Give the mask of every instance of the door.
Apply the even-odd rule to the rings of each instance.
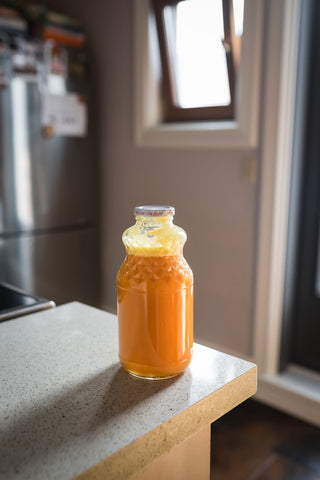
[[[302,185],[300,207],[300,214],[298,230],[298,243],[296,253],[296,266],[294,280],[294,292],[292,304],[290,324],[291,336],[288,363],[294,363],[320,372],[320,236],[319,232],[320,226],[320,137],[319,133],[320,117],[320,32],[319,28],[320,20],[320,4],[317,0],[312,2],[311,31],[311,48],[305,129],[302,165]]]
[[[56,136],[48,138],[43,135],[41,121],[42,98],[39,82],[27,80],[22,76],[17,75],[12,77],[9,86],[0,90],[0,235],[4,234],[82,224],[95,220],[96,190],[94,186],[96,172],[95,161],[93,157],[91,138]],[[81,92],[70,80],[65,86]]]

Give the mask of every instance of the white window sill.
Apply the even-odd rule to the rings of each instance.
[[[136,144],[141,147],[184,148],[246,148],[252,145],[248,138],[246,132],[242,132],[239,125],[236,121],[228,121],[224,122],[196,122],[161,124],[151,127],[147,127],[136,131]]]
[[[258,390],[255,397],[266,403],[313,424],[320,426],[320,376],[309,372],[307,370],[294,366],[290,366],[286,371],[277,375],[267,375],[265,374],[259,375]]]

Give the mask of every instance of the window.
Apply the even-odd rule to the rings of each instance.
[[[229,119],[234,119],[235,93],[235,85],[238,69],[241,46],[241,40],[243,17],[243,0],[153,0],[152,3],[155,14],[158,34],[162,68],[162,86],[164,105],[164,120],[171,121]]]
[[[241,57],[239,65],[234,64],[237,71],[237,80],[235,88],[233,119],[216,119],[164,122],[163,98],[161,82],[162,78],[162,72],[156,23],[154,11],[151,4],[152,0],[135,0],[134,19],[134,65],[135,69],[134,88],[134,136],[136,145],[140,147],[176,148],[254,148],[258,145],[261,62],[263,30],[263,16],[265,5],[265,0],[245,0],[243,14],[243,33],[241,37]]]

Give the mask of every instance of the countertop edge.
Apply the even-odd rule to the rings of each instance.
[[[257,389],[257,368],[254,364],[252,368],[179,414],[144,435],[130,444],[76,476],[73,480],[123,480],[132,478],[144,470],[157,459],[168,452],[175,446],[182,442],[219,418],[256,393]]]

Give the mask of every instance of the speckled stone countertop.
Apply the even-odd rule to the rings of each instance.
[[[121,368],[118,359],[117,316],[74,302],[53,309],[33,314],[0,324],[0,478],[5,480],[18,479],[46,480],[55,479],[95,479],[104,478],[120,480],[132,477],[173,447],[197,432],[255,393],[256,387],[256,368],[253,364],[200,345],[195,344],[192,362],[184,374],[171,379],[153,382],[132,377]]]

